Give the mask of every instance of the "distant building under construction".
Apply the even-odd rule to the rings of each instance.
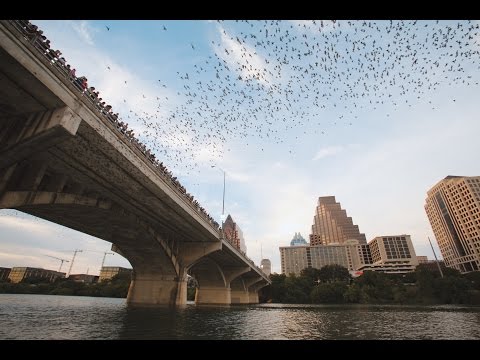
[[[52,282],[59,278],[64,278],[66,274],[65,273],[51,270],[47,270],[42,268],[24,267],[13,267],[10,272],[8,277],[12,283],[18,283],[24,280],[29,279],[35,278],[40,279],[45,279]]]
[[[103,266],[101,269],[99,279],[98,281],[100,282],[112,279],[115,276],[119,274],[126,273],[132,274],[133,269],[120,267],[112,266]]]

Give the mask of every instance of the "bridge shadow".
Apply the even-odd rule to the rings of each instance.
[[[184,306],[172,308],[167,306],[163,307],[127,307],[123,321],[123,325],[119,333],[118,339],[126,340],[128,339],[169,340],[180,339],[199,340],[222,339],[238,339],[239,333],[237,326],[243,323],[243,316],[248,307],[243,308],[238,307],[220,306],[197,306],[190,301]]]

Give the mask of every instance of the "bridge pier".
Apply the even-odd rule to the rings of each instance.
[[[131,283],[127,297],[127,304],[135,306],[162,305],[174,306],[186,304],[187,290],[187,280],[172,276],[168,276],[157,274],[144,274],[135,276]]]
[[[249,290],[248,295],[248,299],[249,299],[248,303],[251,304],[258,304],[259,302],[258,291],[256,290]]]
[[[201,287],[197,288],[195,299],[195,303],[198,305],[231,305],[231,288],[221,287],[205,286],[207,287]]]
[[[249,304],[250,300],[249,296],[249,292],[244,290],[231,290],[231,304]]]

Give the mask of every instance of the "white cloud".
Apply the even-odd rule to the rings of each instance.
[[[335,155],[343,151],[344,151],[345,148],[342,146],[328,146],[330,147],[325,147],[319,150],[316,154],[312,160],[316,161],[326,157]]]
[[[240,38],[231,36],[222,26],[217,26],[221,37],[221,47],[213,47],[213,49],[221,59],[226,61],[230,70],[234,69],[242,78],[242,82],[250,79],[254,79],[263,85],[267,85],[267,83],[272,83],[272,78],[265,69],[270,68],[264,58],[263,58],[250,46]]]
[[[244,183],[248,182],[252,180],[252,176],[246,173],[237,172],[233,171],[227,171],[226,175],[229,180],[232,180],[236,182],[240,182]]]
[[[111,244],[102,240],[30,215],[11,210],[2,210],[0,218],[0,266],[7,267],[30,266],[58,270],[61,261],[45,256],[49,255],[71,261],[74,248],[85,250],[77,255],[71,272],[86,272],[88,268],[90,274],[98,274],[99,269],[103,255],[103,251],[110,250]],[[105,265],[114,265],[126,267],[131,267],[128,260],[120,256],[109,256]],[[68,270],[70,263],[64,263],[62,269],[63,273]]]
[[[0,216],[0,227],[6,227],[10,229],[22,230],[29,233],[38,235],[43,236],[52,236],[55,232],[50,225],[44,223],[37,220],[37,221],[32,218],[21,218],[13,216],[7,215],[5,216]]]
[[[84,42],[90,45],[94,45],[93,37],[93,33],[97,31],[97,30],[89,25],[87,21],[83,20],[79,22],[72,21],[70,22],[72,27]]]

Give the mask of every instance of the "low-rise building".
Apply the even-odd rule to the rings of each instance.
[[[100,272],[99,281],[100,282],[112,279],[114,276],[123,273],[127,273],[132,274],[133,270],[128,268],[119,267],[113,266],[103,266]]]
[[[369,245],[361,242],[355,239],[348,239],[344,244],[346,248],[349,264],[348,269],[356,275],[351,276],[357,276],[356,271],[362,267],[367,264],[372,264],[372,257]]]
[[[0,281],[6,281],[8,279],[11,269],[11,268],[0,267]]]
[[[419,264],[426,263],[429,261],[427,256],[417,256],[417,260]]]
[[[347,268],[353,276],[358,276],[365,271],[381,271],[387,273],[405,273],[414,271],[418,263],[417,257],[414,250],[410,235],[390,235],[373,238],[368,244],[364,244],[354,238],[346,241],[342,244],[336,244],[312,246],[296,246],[280,247],[282,273],[287,275],[292,274],[299,275],[303,269],[310,267],[319,269],[326,265],[336,264]]]
[[[97,283],[99,279],[99,276],[95,275],[85,274],[72,274],[67,278],[70,280],[72,280],[76,282],[80,282],[90,284]]]
[[[65,277],[65,273],[52,270],[42,269],[44,268],[22,267],[13,267],[10,272],[8,277],[12,283],[18,283],[26,279],[37,278],[42,279],[46,279],[51,282],[54,282],[56,279]]]
[[[414,271],[418,263],[417,257],[414,250],[410,235],[401,234],[403,235],[389,235],[376,237],[368,243],[372,258],[372,263],[361,266],[356,270],[367,271],[381,271],[387,273],[405,273]]]
[[[431,271],[436,272],[440,271],[438,269],[439,265],[443,271],[446,267],[445,263],[443,260],[439,260],[438,262],[435,260],[429,260],[426,262],[420,263],[421,266],[430,270]]]

